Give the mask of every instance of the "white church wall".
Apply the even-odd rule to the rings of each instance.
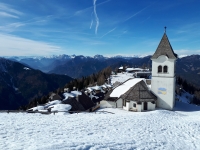
[[[151,89],[153,93],[157,96],[157,107],[163,108],[165,109],[172,110],[174,106],[175,96],[175,78],[167,78],[161,77],[163,78],[157,77],[152,77],[151,85],[152,83]]]

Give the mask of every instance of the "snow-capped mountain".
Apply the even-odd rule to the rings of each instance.
[[[96,55],[93,57],[89,56],[77,55],[79,56],[73,55],[68,55],[62,54],[64,55],[56,55],[48,57],[49,56],[41,57],[12,57],[9,59],[15,59],[15,61],[19,61],[19,62],[27,65],[35,69],[38,69],[44,72],[48,73],[52,73],[68,75],[74,78],[78,78],[83,76],[87,76],[93,73],[95,73],[106,67],[110,66],[114,69],[122,65],[127,65],[131,67],[136,67],[145,65],[146,66],[151,67],[151,61],[150,56],[143,57],[143,56],[136,55],[130,56],[123,56],[119,55],[111,57],[106,57],[102,55]],[[188,56],[182,57],[177,60],[176,71],[177,75],[178,75],[199,86],[200,86],[200,78],[199,76],[200,72],[199,67],[200,69],[200,58],[199,60],[200,55],[192,55]]]

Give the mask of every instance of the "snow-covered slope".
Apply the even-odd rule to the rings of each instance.
[[[96,113],[83,113],[67,115],[51,115],[12,113],[9,114],[5,113],[0,113],[0,124],[0,149],[2,150],[13,149],[42,150],[46,149],[50,150],[59,149],[67,150],[66,149],[74,150],[79,149],[91,150],[102,149],[161,149],[173,150],[171,149],[191,150],[200,149],[200,122],[199,118],[200,114],[200,108],[191,105],[189,110],[184,111],[188,104],[177,102],[176,107],[177,111],[158,110],[149,112],[129,112],[113,108],[101,109]],[[101,111],[109,111],[107,112],[99,112]]]

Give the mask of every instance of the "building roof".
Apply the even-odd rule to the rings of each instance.
[[[110,94],[113,92],[113,88],[112,90],[109,90],[105,96],[104,99],[107,100],[110,98]]]
[[[121,84],[122,83],[117,81],[113,84],[113,88],[114,88]]]
[[[147,79],[146,82],[147,85],[151,85],[151,79]]]
[[[98,92],[100,93],[96,93],[92,99],[93,102],[96,103],[102,101],[104,98],[104,93],[102,92]]]
[[[175,59],[177,58],[177,54],[175,54],[170,43],[166,34],[165,32],[164,34],[156,50],[156,51],[151,58],[152,59],[157,59],[159,56],[164,55],[171,59]]]
[[[74,98],[70,99],[68,99],[61,102],[64,104],[70,104],[72,107],[70,111],[84,111],[85,110],[83,106]]]
[[[57,94],[53,93],[52,93],[50,97],[49,98],[49,99],[54,100],[61,100],[63,98]]]
[[[126,71],[133,71],[135,69],[133,68],[127,68]]]
[[[93,107],[94,105],[95,107],[95,105],[91,99],[92,98],[90,98],[84,93],[82,93],[82,94],[78,96],[78,100],[81,105],[83,106],[85,110],[87,110]]]
[[[151,92],[148,88],[144,81],[142,80],[140,81],[133,86],[126,92],[119,97],[123,99],[130,101],[129,100],[140,102],[144,102],[146,101],[150,102],[148,101],[153,101],[157,100],[157,97],[152,93]]]
[[[133,78],[135,79],[131,79],[125,82],[119,86],[114,89],[110,95],[110,97],[119,97],[126,92],[133,86],[142,80],[144,79],[142,78]]]

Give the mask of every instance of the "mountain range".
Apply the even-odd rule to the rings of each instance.
[[[80,56],[72,55],[73,56],[63,54],[63,55],[54,56],[48,57],[13,57],[9,58],[9,59],[20,62],[20,63],[25,64],[35,69],[38,69],[46,73],[53,73],[63,75],[67,75],[73,78],[79,78],[83,76],[87,76],[93,73],[95,73],[101,70],[106,67],[110,66],[114,69],[115,69],[123,65],[126,65],[130,67],[146,66],[151,68],[151,56],[143,56],[145,57],[135,55],[133,56],[127,56],[125,57],[123,56],[105,57],[101,55],[95,55],[94,57],[79,55]],[[200,55],[191,55],[189,56],[185,56],[177,59],[176,68],[176,72],[177,76],[180,76],[193,84],[197,86],[200,86]]]
[[[3,58],[0,58],[0,109],[17,109],[20,107],[19,106],[27,104],[31,100],[37,97],[39,97],[52,91],[57,89],[58,88],[63,86],[67,83],[73,79],[67,75],[49,74],[43,73],[42,71],[31,68],[26,65]]]

